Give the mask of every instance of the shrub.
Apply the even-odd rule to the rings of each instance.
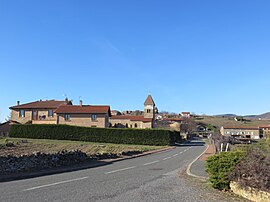
[[[230,173],[235,167],[243,157],[245,153],[244,151],[236,150],[237,151],[227,152],[222,152],[222,153],[211,156],[206,160],[206,169],[207,173],[209,173],[210,177],[209,179],[211,183],[214,188],[222,190],[223,189],[229,189],[229,175]]]
[[[250,187],[258,189],[264,191],[270,191],[270,154],[265,152],[266,151],[259,147],[251,147],[248,151],[246,157],[239,163],[237,165],[229,176],[231,180],[238,182],[242,187]]]
[[[95,128],[83,127],[64,125],[12,125],[9,133],[11,137],[22,138],[46,139],[65,140],[85,141],[106,143],[127,144],[154,145],[168,145],[180,140],[180,133],[167,130],[138,129],[133,129]]]

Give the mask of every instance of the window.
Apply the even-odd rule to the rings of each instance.
[[[147,113],[151,113],[151,109],[147,109]]]
[[[48,112],[48,117],[53,117],[53,110],[49,109]]]
[[[64,117],[65,121],[69,121],[70,119],[70,114],[65,114]]]
[[[136,124],[135,122],[134,127],[137,128],[137,123]]]
[[[19,117],[25,117],[25,110],[20,110],[19,113]]]
[[[94,121],[98,120],[97,119],[97,115],[96,114],[92,114],[91,116],[91,120]]]
[[[126,122],[125,127],[128,128],[128,123],[127,124]]]

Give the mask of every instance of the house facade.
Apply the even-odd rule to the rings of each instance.
[[[71,105],[61,106],[56,109],[55,112],[57,115],[57,119],[56,124],[63,124],[75,126],[92,127],[104,128],[108,128],[110,125],[109,121],[109,117],[111,116],[110,110],[110,106],[101,106],[89,105],[85,105],[79,104],[81,105]]]
[[[24,104],[20,104],[19,100],[16,106],[14,106],[10,107],[11,113],[11,121],[14,121],[19,123],[22,124],[30,123],[35,124],[56,124],[57,119],[57,115],[55,111],[59,106],[66,105],[72,105],[72,102],[67,99],[63,101],[49,100],[41,101],[43,100],[28,103]]]
[[[222,126],[220,130],[220,131],[223,136],[234,137],[244,138],[251,139],[259,139],[263,138],[263,134],[262,129],[261,131],[259,127],[252,127],[234,126]]]
[[[149,94],[144,103],[144,109],[143,116],[120,115],[116,115],[111,117],[110,120],[110,125],[111,127],[120,128],[139,128],[141,129],[152,128],[154,127],[155,113],[155,103],[151,95],[150,96]]]

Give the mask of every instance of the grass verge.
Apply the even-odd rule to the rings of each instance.
[[[9,155],[18,156],[25,154],[30,154],[34,152],[50,153],[54,153],[63,150],[79,150],[86,153],[88,155],[100,154],[107,153],[117,154],[122,152],[133,151],[142,151],[142,152],[159,149],[168,147],[166,146],[158,146],[136,145],[117,144],[103,143],[96,143],[79,141],[59,140],[36,139],[20,138],[2,138],[0,141],[0,156],[5,156]],[[12,142],[14,146],[7,147],[6,144],[8,142]]]

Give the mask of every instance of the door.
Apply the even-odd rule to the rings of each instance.
[[[32,113],[32,120],[38,120],[38,111],[37,110],[33,110]]]

